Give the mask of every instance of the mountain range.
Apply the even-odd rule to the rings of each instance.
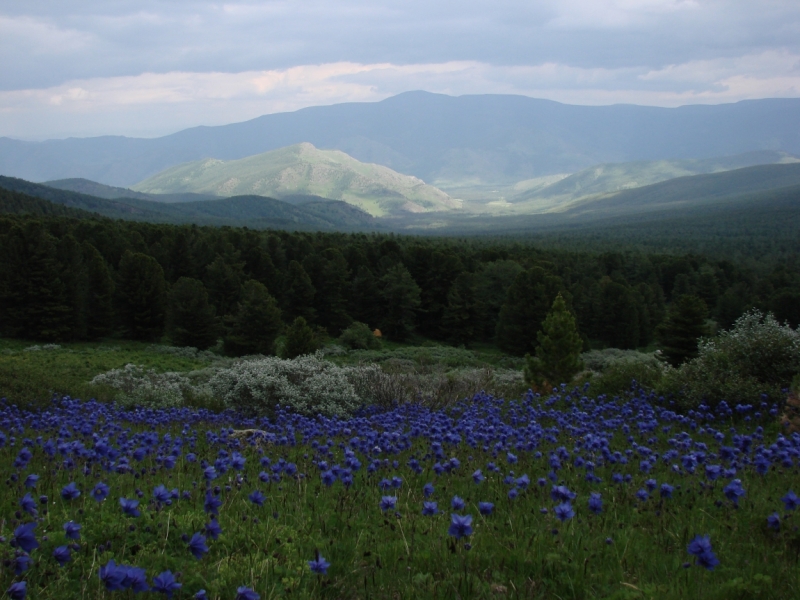
[[[512,185],[535,178],[574,173],[600,164],[645,161],[704,159],[764,150],[800,155],[800,99],[763,99],[721,105],[666,108],[625,105],[601,106],[577,106],[519,96],[481,95],[455,97],[411,91],[376,103],[347,103],[263,116],[249,121],[216,127],[196,127],[155,139],[110,136],[29,142],[0,137],[0,170],[2,174],[39,182],[67,178],[84,178],[114,186],[131,186],[178,164],[206,159],[235,160],[304,142],[325,149],[341,151],[362,162],[378,164],[418,178],[458,198],[454,190],[470,186]]]

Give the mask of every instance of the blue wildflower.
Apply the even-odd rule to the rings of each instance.
[[[464,500],[456,495],[452,498],[451,503],[451,507],[455,510],[459,511],[464,509],[465,505],[465,504]]]
[[[197,560],[202,559],[205,553],[206,553],[210,550],[206,544],[206,538],[198,532],[194,533],[188,544],[188,549]]]
[[[13,538],[14,544],[28,554],[29,553],[40,546],[33,531],[37,526],[36,522],[31,522],[18,526],[14,531]]]
[[[94,487],[91,493],[92,497],[98,502],[102,501],[108,496],[109,492],[109,486],[102,482],[98,482]]]
[[[785,510],[790,511],[795,510],[800,504],[800,497],[797,496],[793,490],[790,490],[785,496],[781,498],[785,505]]]
[[[492,514],[494,506],[494,504],[490,502],[478,502],[478,508],[481,515],[487,516]]]
[[[430,483],[426,483],[423,487],[423,493],[426,498],[431,496],[434,493],[435,489],[432,483],[428,482]]]
[[[76,482],[71,482],[61,490],[61,495],[63,499],[68,500],[73,500],[79,497],[81,493],[77,488]]]
[[[61,567],[65,566],[67,562],[71,561],[71,554],[70,550],[68,546],[59,546],[53,551],[53,555],[55,559]]]
[[[439,513],[438,506],[437,502],[431,501],[425,501],[423,504],[422,515],[427,516],[432,516]]]
[[[457,539],[472,535],[472,529],[471,525],[472,521],[472,515],[466,515],[462,516],[455,514],[451,514],[451,523],[448,532],[449,534]]]
[[[331,564],[327,562],[324,557],[317,552],[315,560],[308,561],[309,566],[312,572],[322,575],[327,575],[327,570]]]
[[[397,500],[397,496],[382,496],[380,503],[380,507],[382,511],[390,510],[395,508]]]
[[[178,583],[170,570],[167,570],[153,578],[152,587],[152,591],[164,594],[169,598],[171,598],[173,593],[182,587],[182,584]]]
[[[260,595],[256,592],[250,588],[245,586],[237,587],[237,595],[235,596],[235,600],[260,600]]]
[[[80,535],[81,525],[76,523],[71,520],[63,525],[63,528],[65,532],[67,539],[78,540],[80,539]]]
[[[556,506],[554,510],[556,516],[560,521],[564,522],[574,517],[575,513],[570,502],[566,501]]]
[[[139,501],[134,499],[127,499],[122,496],[119,500],[121,506],[124,514],[127,516],[136,518],[140,516],[140,512],[138,509]]]
[[[590,497],[588,502],[588,506],[590,511],[595,514],[599,514],[602,512],[602,508],[603,502],[600,493],[596,492],[591,492]]]

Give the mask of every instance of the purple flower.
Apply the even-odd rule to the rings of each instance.
[[[102,502],[109,494],[109,486],[102,482],[98,482],[94,487],[91,493],[92,497],[98,502]]]
[[[121,506],[124,514],[127,516],[136,518],[140,516],[140,512],[137,508],[139,504],[139,501],[134,499],[127,499],[122,496],[119,500]]]
[[[136,593],[149,591],[149,587],[147,582],[147,578],[145,569],[137,567],[119,565],[119,568],[125,570],[125,578],[123,581],[123,588],[129,588]]]
[[[472,529],[471,525],[472,521],[472,515],[463,515],[451,514],[451,523],[448,532],[449,534],[457,539],[472,535]]]
[[[456,495],[452,498],[451,503],[451,507],[455,510],[459,511],[464,509],[465,505],[465,504],[464,500]]]
[[[697,564],[709,570],[713,570],[716,565],[720,562],[713,553],[709,535],[697,536],[687,545],[687,552],[697,557]]]
[[[188,547],[193,556],[198,560],[202,559],[205,553],[209,552],[209,549],[206,544],[206,538],[199,533],[194,533],[188,544]]]
[[[11,600],[24,600],[26,596],[27,590],[27,583],[24,581],[23,581],[12,584],[7,591],[8,595]]]
[[[648,491],[652,492],[656,489],[657,485],[657,481],[654,479],[648,479],[645,483],[645,485]]]
[[[575,514],[570,502],[566,501],[556,506],[554,510],[556,516],[560,521],[564,522],[574,517]]]
[[[518,487],[523,490],[526,490],[530,484],[530,479],[527,474],[523,474],[522,476],[518,478],[515,482]]]
[[[108,591],[121,591],[125,589],[123,583],[127,576],[127,570],[123,567],[116,565],[114,560],[112,558],[105,566],[101,566],[99,572],[99,577]]]
[[[212,466],[210,466],[205,469],[203,474],[205,479],[209,481],[216,479],[217,475],[216,469]]]
[[[67,539],[78,540],[80,539],[80,535],[81,525],[76,523],[71,520],[63,525],[63,528],[65,532]]]
[[[55,559],[61,567],[65,566],[67,562],[71,561],[71,554],[70,550],[68,546],[59,546],[53,551],[53,555]]]
[[[672,498],[672,494],[674,490],[674,487],[666,483],[663,483],[660,488],[660,494],[662,498],[666,498],[668,499]]]
[[[779,513],[775,512],[767,518],[768,527],[777,531],[781,530],[780,529],[780,518]]]
[[[31,497],[30,493],[26,493],[24,497],[20,501],[20,505],[23,510],[35,518],[38,515],[38,511],[36,507],[36,501]]]
[[[169,598],[171,598],[173,593],[182,587],[182,584],[178,583],[170,570],[166,570],[153,578],[152,587],[152,591],[164,594]]]
[[[786,511],[790,511],[795,510],[800,504],[800,497],[797,496],[794,491],[790,490],[781,500],[784,502]]]
[[[321,479],[324,484],[329,487],[335,483],[336,477],[331,470],[326,470],[321,473]]]
[[[216,540],[222,531],[222,529],[217,520],[212,518],[208,524],[206,524],[205,529],[207,535],[212,539]]]
[[[153,497],[155,501],[163,504],[164,503],[171,499],[170,493],[164,485],[160,484],[154,488]]]
[[[29,474],[26,478],[23,485],[27,488],[34,488],[40,478],[37,474]]]
[[[439,513],[438,506],[437,502],[429,501],[425,501],[423,504],[422,516],[432,516]]]
[[[250,588],[243,586],[237,588],[237,594],[234,600],[260,600],[260,595],[256,592]]]
[[[478,502],[478,508],[481,515],[487,516],[492,514],[494,506],[494,504],[490,502]]]
[[[327,570],[330,566],[330,563],[327,562],[324,557],[317,552],[316,555],[316,559],[308,562],[311,571],[317,574],[323,575],[327,575]]]
[[[266,498],[259,490],[254,490],[248,497],[251,502],[259,507],[263,505]]]
[[[206,493],[204,504],[204,508],[205,512],[210,514],[217,515],[219,507],[222,505],[222,501],[218,498],[213,495],[209,489]]]
[[[646,489],[641,489],[637,491],[636,495],[639,500],[643,502],[647,501],[649,499],[649,495]]]
[[[602,501],[601,494],[597,492],[592,492],[589,499],[588,504],[589,509],[592,513],[596,514],[600,514],[602,511],[602,507],[603,503]]]
[[[566,486],[553,486],[551,490],[551,498],[555,501],[568,502],[576,498],[576,493],[570,491]]]
[[[63,499],[68,500],[73,500],[79,497],[81,493],[78,489],[75,482],[71,482],[61,490],[61,495]]]
[[[26,571],[30,568],[30,564],[32,560],[30,556],[26,554],[21,554],[16,556],[13,562],[14,566],[14,570],[16,575],[20,575]]]
[[[205,589],[200,589],[193,597],[194,600],[208,600],[208,597],[206,592]]]
[[[33,530],[37,527],[37,523],[31,522],[19,526],[14,530],[13,540],[16,546],[24,551],[24,552],[29,553],[33,550],[39,547],[38,541],[36,539]]]
[[[430,497],[433,493],[434,493],[435,489],[432,483],[429,482],[423,486],[423,493],[426,498]]]
[[[741,484],[741,479],[734,479],[732,482],[723,488],[724,495],[731,501],[738,506],[738,499],[746,493],[744,489]]]
[[[513,454],[509,451],[507,454],[507,462],[511,464],[513,464],[517,462],[517,456]]]
[[[510,500],[511,500],[515,499],[518,495],[518,490],[515,488],[513,488],[508,491],[507,495]]]
[[[382,511],[390,510],[395,508],[397,500],[397,496],[382,496],[380,503],[380,507]]]
[[[475,483],[478,484],[485,480],[485,478],[482,473],[480,469],[478,469],[472,474],[472,478]]]

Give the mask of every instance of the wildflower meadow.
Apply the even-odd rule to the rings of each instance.
[[[763,396],[750,404],[706,406],[679,415],[669,401],[637,388],[620,397],[592,396],[588,390],[560,388],[545,396],[530,392],[515,401],[481,393],[440,410],[413,403],[361,408],[348,416],[307,416],[280,407],[272,418],[186,408],[122,410],[118,405],[60,397],[41,409],[23,409],[4,399],[0,407],[0,466],[5,484],[0,491],[0,583],[2,598],[24,599],[167,597],[252,600],[286,596],[344,598],[800,598],[799,434],[780,430],[777,402]]]

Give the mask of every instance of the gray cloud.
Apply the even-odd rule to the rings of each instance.
[[[800,4],[795,0],[571,0],[450,1],[304,0],[211,2],[203,0],[142,1],[50,0],[5,0],[0,13],[0,135],[46,135],[24,123],[61,123],[52,132],[89,132],[80,111],[67,109],[70,92],[78,102],[80,89],[106,99],[91,110],[108,112],[109,134],[137,131],[135,123],[151,106],[151,122],[138,128],[161,132],[167,128],[170,107],[198,119],[197,124],[247,118],[255,110],[291,109],[312,103],[357,99],[375,99],[414,87],[449,93],[534,93],[575,103],[637,101],[670,105],[682,101],[725,101],[760,95],[799,95],[795,63],[800,62]],[[314,82],[253,95],[240,86],[251,72],[283,72],[301,66]],[[225,84],[237,90],[228,96],[229,105],[221,108],[207,88],[215,73],[230,74]],[[170,74],[184,86],[198,86],[165,102],[152,86],[172,86],[151,76]],[[314,72],[315,65],[352,63],[370,68],[332,75]],[[437,71],[434,64],[473,63],[473,81],[464,69]],[[126,94],[136,96],[136,86],[143,86],[150,103],[125,101]],[[108,90],[128,83],[126,93],[109,94]],[[339,90],[321,89],[325,86],[342,85]]]

